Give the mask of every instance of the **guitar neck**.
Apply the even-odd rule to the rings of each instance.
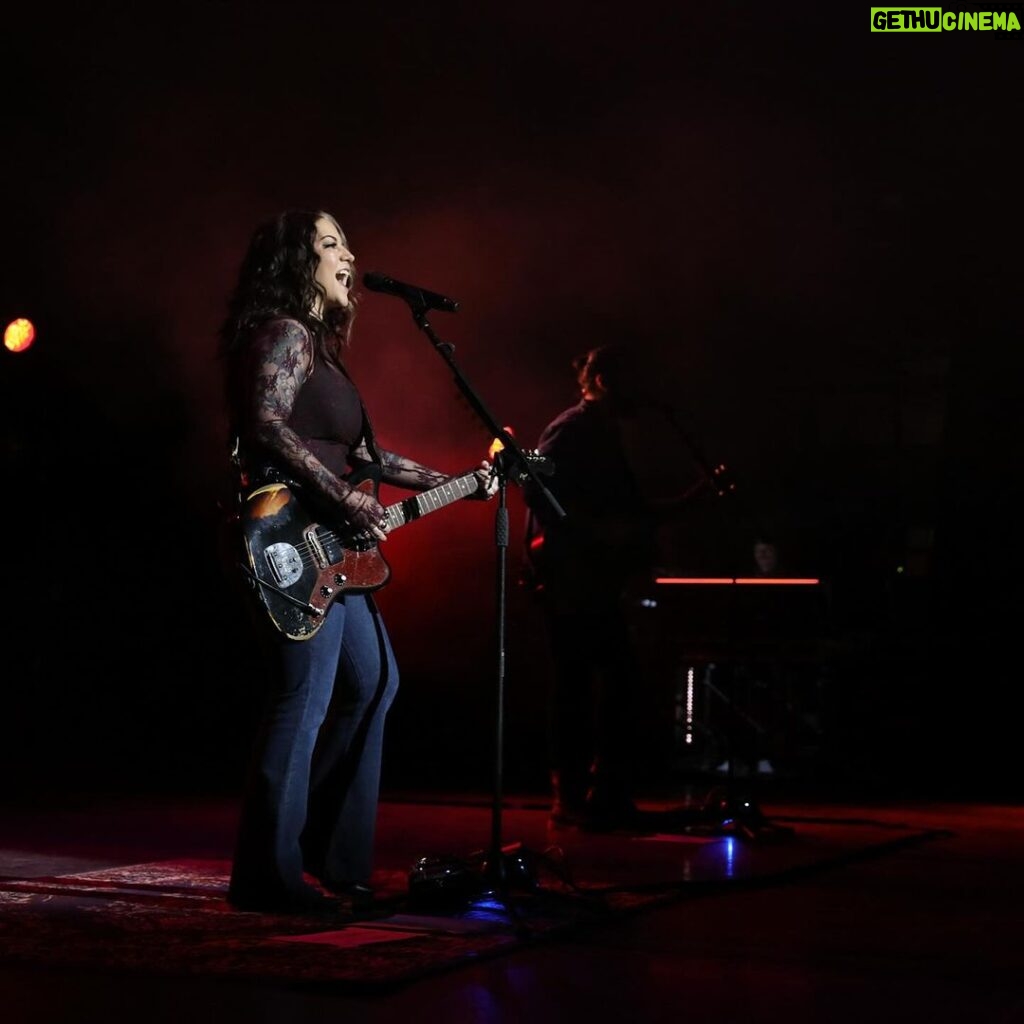
[[[463,476],[452,479],[438,486],[386,507],[385,513],[389,530],[393,530],[414,520],[441,509],[472,494],[479,487],[475,473],[470,473]]]

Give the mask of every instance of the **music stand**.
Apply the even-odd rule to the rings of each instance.
[[[764,815],[751,792],[743,792],[737,787],[735,738],[740,718],[746,719],[756,731],[761,731],[761,725],[739,708],[735,693],[730,697],[713,684],[705,671],[704,688],[720,697],[732,714],[732,727],[724,730],[727,769],[725,781],[709,789],[698,809],[683,808],[662,812],[669,822],[687,833],[710,835],[730,835],[749,840],[788,838],[795,831],[790,827],[776,824]],[[692,436],[683,428],[673,410],[667,403],[654,401],[654,405],[681,439],[701,472],[701,479],[687,491],[683,499],[688,499],[705,488],[711,488],[719,499],[738,500],[737,487],[724,463],[711,464]],[[732,589],[727,604],[725,657],[735,666],[734,650],[735,638],[735,602]]]

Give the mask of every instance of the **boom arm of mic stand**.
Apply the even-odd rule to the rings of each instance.
[[[528,476],[560,519],[566,518],[566,512],[540,478],[538,473],[512,435],[498,423],[471,386],[455,362],[453,356],[454,346],[439,338],[426,317],[426,304],[410,301],[413,319],[448,365],[452,372],[457,385],[481,420],[503,445],[502,459],[495,460],[499,470],[521,484]]]

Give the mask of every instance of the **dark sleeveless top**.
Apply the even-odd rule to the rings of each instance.
[[[363,430],[363,409],[359,393],[351,379],[335,366],[314,355],[313,370],[299,390],[288,424],[306,443],[315,456],[335,475],[343,477],[349,472],[349,452],[361,441]]]
[[[287,424],[325,467],[339,478],[345,478],[353,467],[350,460],[351,450],[365,441],[373,462],[379,462],[371,429],[357,388],[346,372],[323,358],[311,343],[312,355],[311,369],[296,396]],[[232,428],[234,453],[232,460],[241,476],[241,489],[280,480],[292,486],[302,486],[293,469],[262,446],[249,447],[249,429]],[[251,365],[252,353],[248,350],[237,364],[233,376],[236,409],[248,410],[248,381],[253,370]]]

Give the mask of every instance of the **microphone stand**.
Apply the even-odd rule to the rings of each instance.
[[[494,734],[493,791],[490,840],[482,865],[482,878],[491,890],[504,894],[518,881],[532,888],[535,884],[531,857],[521,844],[505,847],[502,837],[504,750],[505,656],[507,601],[507,550],[509,542],[509,523],[507,501],[507,484],[510,479],[521,485],[530,478],[560,519],[566,514],[514,438],[492,415],[459,368],[453,357],[454,346],[438,337],[426,315],[429,304],[420,293],[401,295],[409,305],[414,321],[449,367],[458,387],[481,420],[503,447],[493,458],[493,472],[498,482],[498,502],[495,519],[496,575],[496,676]]]

